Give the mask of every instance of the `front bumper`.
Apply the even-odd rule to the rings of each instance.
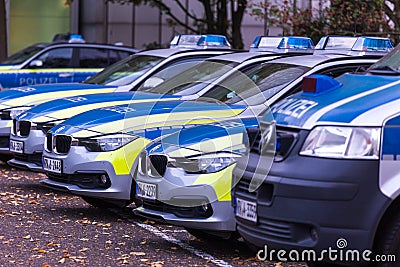
[[[167,168],[163,178],[154,178],[138,173],[136,181],[156,185],[156,199],[141,198],[143,205],[135,210],[136,214],[159,221],[188,228],[215,231],[227,231],[231,232],[236,231],[236,224],[234,219],[234,215],[230,200],[230,184],[233,166],[231,166],[221,171],[211,174],[187,174],[182,169],[176,168]],[[224,192],[216,192],[216,183],[227,185]],[[210,184],[203,182],[208,180]],[[212,185],[212,181],[217,181],[213,184]]]
[[[23,153],[13,153],[14,157],[15,158],[7,162],[11,165],[19,168],[26,169],[38,172],[43,172],[42,165],[42,161],[41,161],[44,145],[45,135],[42,130],[31,130],[27,137],[23,137],[12,135],[10,139],[16,141],[23,142]]]
[[[252,177],[257,170],[256,166],[260,159],[257,154],[251,154],[248,162],[238,162],[237,167],[234,171],[234,180],[240,174],[242,178],[233,190],[234,199],[238,198],[252,202],[256,204],[257,222],[255,223],[236,217],[239,232],[245,240],[258,247],[266,245],[270,248],[289,250],[294,249],[298,251],[309,249],[320,251],[330,248],[337,249],[336,242],[342,238],[347,240],[348,246],[344,249],[357,249],[361,251],[368,249],[372,249],[375,233],[383,213],[390,204],[390,200],[381,193],[378,182],[379,168],[379,161],[331,159],[304,157],[299,156],[295,150],[286,160],[274,163],[269,173],[257,174],[263,176],[265,180],[255,192],[248,192],[248,186]]]
[[[89,152],[83,147],[73,146],[67,155],[61,155],[43,151],[43,157],[57,159],[62,161],[62,174],[46,172],[48,178],[41,181],[42,184],[53,189],[68,192],[75,195],[104,199],[127,200],[131,199],[132,176],[130,172],[121,173],[113,166],[119,162],[113,161],[114,157],[110,154],[109,161],[102,154],[109,154],[113,152]],[[101,175],[105,175],[108,179],[106,184],[101,183],[99,179]]]

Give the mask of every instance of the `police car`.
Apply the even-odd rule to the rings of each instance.
[[[376,60],[335,55],[305,55],[273,60],[253,69],[247,69],[242,73],[254,82],[259,92],[254,91],[250,94],[264,102],[264,109],[253,109],[253,114],[241,114],[234,120],[212,125],[204,125],[182,130],[147,146],[146,153],[142,154],[138,166],[136,182],[138,186],[137,195],[142,201],[142,206],[135,209],[135,213],[145,217],[180,226],[187,228],[190,233],[201,238],[207,238],[210,234],[226,238],[236,237],[236,225],[231,200],[232,171],[235,166],[235,162],[243,153],[243,141],[248,137],[243,135],[243,130],[253,133],[257,131],[258,122],[253,116],[267,111],[268,106],[285,97],[300,90],[302,78],[315,73],[321,73],[336,77],[347,72],[365,71],[367,66]],[[231,85],[230,89],[246,88],[246,79],[242,78],[235,85]],[[243,95],[249,108],[253,108],[254,104],[247,96],[250,91],[245,91]]]
[[[262,132],[255,140],[248,160],[239,160],[234,171],[235,180],[240,180],[233,191],[235,213],[239,232],[244,239],[253,246],[261,248],[267,245],[269,250],[281,249],[285,251],[315,251],[319,260],[334,261],[320,253],[329,249],[336,250],[336,261],[349,265],[376,262],[379,255],[398,256],[400,251],[399,208],[399,135],[400,125],[399,116],[400,82],[399,45],[389,54],[370,68],[366,75],[347,74],[335,79],[322,76],[311,76],[304,80],[302,92],[281,101],[271,108],[273,119],[266,117],[261,120]],[[249,191],[249,185],[254,180],[261,181],[258,188]],[[275,148],[275,153],[268,157],[268,144]],[[359,258],[344,258],[349,253],[359,253]],[[387,262],[388,266],[398,266],[397,262]]]
[[[12,55],[1,63],[0,68],[0,88],[7,88],[43,84],[60,83],[79,82],[83,81],[97,73],[106,67],[138,52],[138,50],[133,48],[123,46],[76,42],[55,42],[53,43],[41,43],[30,46]]]
[[[267,51],[276,52],[283,51],[295,53],[296,52],[312,54],[314,51],[314,43],[309,37],[289,36],[282,37],[276,36],[257,36],[254,40],[250,47],[249,51]]]
[[[105,93],[135,91],[139,88],[142,90],[151,88],[166,79],[181,72],[183,70],[201,62],[208,58],[213,56],[231,52],[231,50],[199,50],[177,49],[159,49],[140,52],[109,67],[92,77],[82,83],[73,83],[46,85],[39,85],[26,87],[14,88],[0,93],[0,155],[1,159],[6,161],[10,159],[9,154],[9,144],[12,121],[21,113],[32,108],[34,106],[52,100],[64,97],[80,96],[84,99],[84,95]],[[99,102],[104,101],[104,98],[100,98]],[[84,104],[84,101],[74,105]],[[111,94],[109,100],[113,101]],[[124,96],[128,100],[129,96]]]
[[[97,206],[105,205],[104,201],[113,201],[125,205],[133,200],[135,190],[131,191],[132,179],[131,172],[136,168],[132,163],[136,160],[137,154],[151,139],[161,133],[153,123],[145,124],[150,120],[179,124],[185,124],[187,116],[191,118],[197,114],[205,114],[211,117],[202,123],[214,121],[217,116],[232,116],[231,109],[218,105],[212,105],[203,101],[191,107],[192,102],[188,102],[190,107],[181,119],[174,122],[169,114],[173,111],[179,112],[179,107],[188,106],[183,102],[173,101],[166,106],[160,103],[154,104],[160,109],[153,112],[151,103],[138,106],[140,104],[117,106],[114,110],[111,106],[108,110],[95,110],[83,113],[63,122],[48,132],[47,142],[53,142],[58,135],[69,135],[69,131],[79,130],[79,135],[93,136],[92,131],[106,133],[128,132],[131,127],[138,128],[141,133],[145,134],[144,138],[139,138],[132,147],[120,149],[114,152],[100,151],[90,151],[80,144],[76,151],[75,147],[63,154],[55,153],[53,149],[44,152],[44,157],[57,162],[63,162],[63,168],[55,171],[44,165],[44,169],[50,178],[43,181],[44,184],[57,189],[63,188],[74,194],[83,196],[85,200]],[[189,69],[178,76],[170,79],[154,88],[153,92],[174,94],[186,99],[196,99],[202,96],[206,98],[218,99],[225,101],[236,96],[226,89],[215,84],[227,77],[238,73],[238,70],[259,64],[280,56],[255,53],[234,53],[213,58]],[[70,183],[66,177],[74,176],[82,171],[88,174],[94,182],[93,188],[84,188],[79,186],[79,177],[76,183]],[[126,124],[125,116],[135,116],[139,112],[147,111],[152,113],[141,115],[138,120],[131,122],[138,124],[135,126]],[[96,190],[99,169],[107,177],[106,188],[100,184],[100,189]],[[120,160],[122,156],[128,148],[133,150],[123,165]],[[238,107],[234,114],[244,111]],[[219,112],[213,108],[224,109]],[[106,115],[99,116],[100,112]],[[263,108],[263,102],[259,107]],[[111,182],[111,187],[107,186]]]
[[[227,118],[231,118],[237,115],[254,117],[254,113],[258,113],[266,108],[267,97],[275,90],[269,91],[267,84],[265,90],[261,94],[252,80],[237,70],[246,71],[252,78],[257,79],[257,74],[262,73],[261,69],[270,63],[271,56],[257,57],[246,61],[234,68],[224,76],[216,70],[210,71],[209,67],[203,70],[208,72],[211,77],[220,77],[207,87],[207,79],[201,79],[187,88],[185,82],[181,87],[172,86],[172,88],[185,89],[181,92],[199,93],[206,99],[213,99],[233,105],[213,104],[203,101],[171,101],[154,103],[125,105],[114,109],[110,108],[83,113],[63,122],[49,131],[47,135],[46,148],[43,154],[43,159],[49,163],[43,166],[49,178],[41,182],[46,185],[56,189],[62,189],[81,196],[88,202],[98,206],[104,205],[104,202],[118,202],[123,206],[134,198],[135,186],[132,180],[132,175],[135,171],[137,157],[140,151],[153,139],[167,133],[178,131],[185,125],[207,124]],[[308,66],[291,66],[294,57],[284,57],[275,60],[281,62],[273,71],[276,75],[270,76],[276,86],[274,97],[284,96],[285,92],[280,90],[282,85],[289,79],[300,76],[309,70]],[[115,150],[90,149],[87,144],[106,143],[108,139],[111,146],[115,145]],[[244,55],[240,53],[218,57],[225,57],[225,67]],[[195,77],[194,69],[202,70],[200,64],[182,74],[185,79]],[[65,140],[66,149],[60,151],[55,147],[64,145],[58,144],[61,140]],[[377,59],[365,59],[364,63],[369,66]],[[80,182],[87,178],[91,185],[85,186]],[[347,71],[345,66],[338,66],[337,70],[343,72]],[[359,67],[359,58],[353,58],[355,64]],[[309,58],[309,64],[315,64],[314,58]],[[129,138],[125,139],[120,133],[129,134]],[[331,62],[332,67],[339,63]],[[246,98],[242,101],[238,95]],[[77,143],[74,139],[83,141]]]

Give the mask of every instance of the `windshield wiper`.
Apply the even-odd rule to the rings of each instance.
[[[396,74],[400,74],[400,70],[397,68],[396,68],[389,66],[380,66],[369,70],[369,72],[374,73],[381,73],[379,74],[385,73]]]

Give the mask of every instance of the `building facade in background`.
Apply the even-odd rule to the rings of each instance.
[[[73,0],[71,4],[64,0],[6,0],[7,8],[8,43],[8,54],[13,53],[33,43],[50,42],[56,33],[77,33],[82,34],[87,42],[104,43],[119,43],[141,49],[161,44],[165,48],[176,33],[188,33],[183,27],[171,26],[168,22],[168,16],[160,12],[157,8],[144,5],[135,6],[131,4],[114,4],[96,0]],[[242,34],[245,48],[249,47],[255,36],[264,34],[273,35],[282,35],[282,29],[275,27],[269,27],[265,22],[246,13],[243,19],[242,28]],[[165,3],[172,7],[173,14],[191,25],[192,21],[176,4],[174,0],[164,0]],[[203,9],[198,1],[180,0],[190,11],[200,16]],[[311,5],[318,5],[321,0],[299,0],[295,2],[299,9],[307,8]]]

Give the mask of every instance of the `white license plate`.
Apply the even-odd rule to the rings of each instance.
[[[11,152],[19,153],[23,153],[24,143],[20,141],[18,141],[10,140],[10,144],[9,149]]]
[[[151,199],[156,199],[156,192],[157,188],[155,184],[150,184],[141,182],[137,182],[137,190],[136,192],[137,196],[144,198]]]
[[[236,201],[236,205],[235,214],[236,216],[253,222],[257,222],[257,204],[253,202],[245,200],[238,198],[236,198],[235,201]]]
[[[57,159],[53,159],[45,157],[43,157],[43,169],[46,171],[61,174],[62,172],[62,161]]]

